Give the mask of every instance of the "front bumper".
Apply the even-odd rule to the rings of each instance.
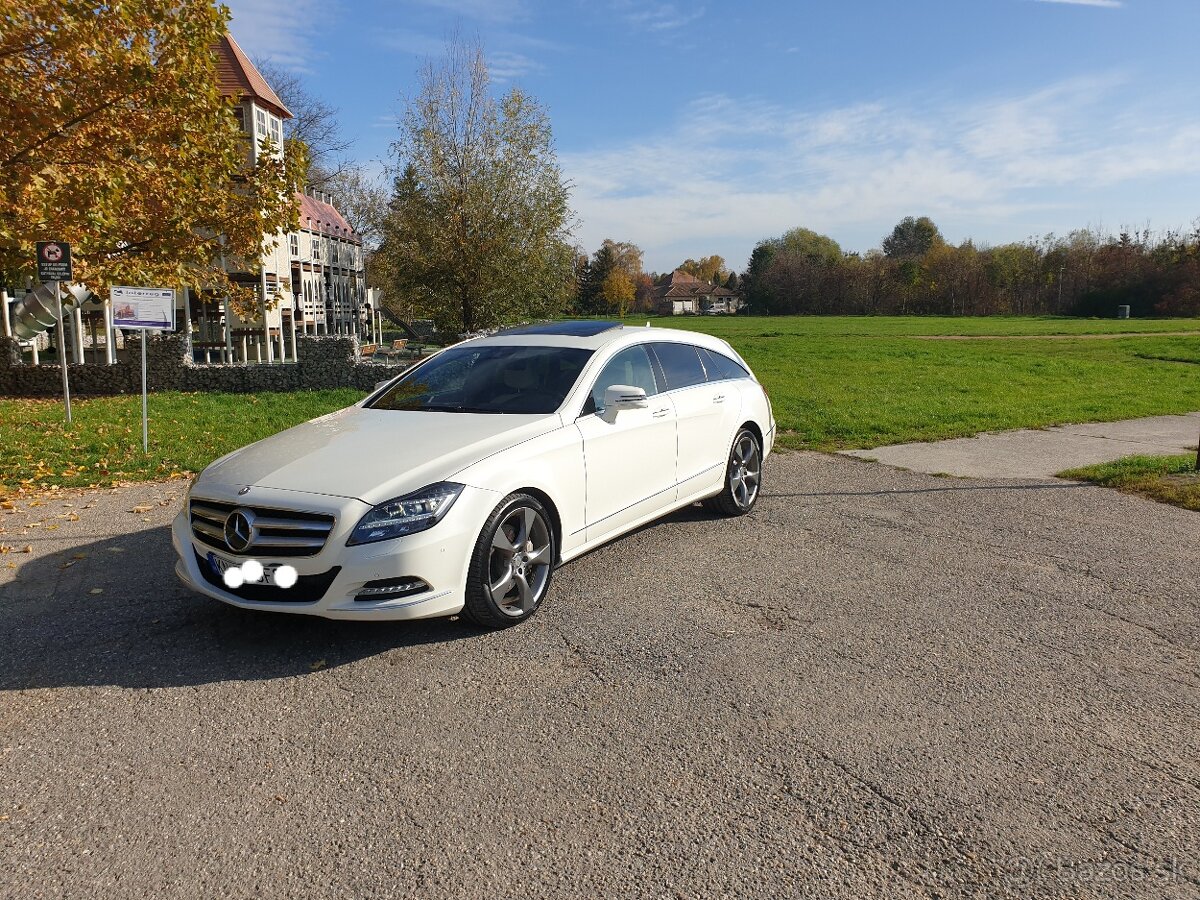
[[[370,507],[356,500],[343,501],[333,530],[320,552],[308,558],[241,555],[197,539],[192,532],[187,505],[172,523],[172,541],[177,554],[176,574],[191,590],[240,608],[318,616],[333,619],[386,620],[416,619],[453,615],[462,610],[469,561],[481,528],[500,498],[495,492],[467,487],[443,520],[427,531],[376,543],[347,547],[346,540],[354,526]],[[264,565],[286,564],[294,567],[301,578],[294,588],[258,587],[252,600],[228,591],[211,568],[205,571],[211,553],[238,564],[254,558]],[[428,590],[391,599],[373,600],[354,599],[367,582],[399,578],[419,578],[429,586]],[[297,505],[303,499],[316,500],[299,495],[294,498]],[[330,503],[327,496],[316,502]],[[261,599],[275,594],[279,599]],[[300,504],[311,509],[314,503]]]

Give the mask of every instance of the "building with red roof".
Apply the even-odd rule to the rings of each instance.
[[[268,237],[260,260],[226,261],[231,280],[256,288],[260,297],[274,301],[257,322],[245,322],[221,305],[194,300],[187,321],[196,323],[194,342],[203,358],[230,361],[286,359],[295,352],[292,337],[296,332],[316,334],[355,334],[364,329],[366,293],[363,249],[360,237],[334,205],[330,195],[313,190],[295,193],[300,210],[298,231]],[[294,116],[232,36],[228,34],[213,46],[218,83],[224,95],[236,100],[232,110],[248,140],[252,161],[264,153],[283,153],[284,121]]]
[[[735,290],[703,281],[682,270],[674,270],[664,284],[655,289],[654,302],[656,312],[665,315],[712,313],[725,314],[736,313],[740,306],[740,295]]]

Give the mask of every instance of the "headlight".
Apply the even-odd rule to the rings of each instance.
[[[443,481],[402,497],[392,499],[378,505],[365,515],[356,526],[347,541],[347,546],[351,546],[391,539],[429,529],[442,519],[464,489],[464,485]]]

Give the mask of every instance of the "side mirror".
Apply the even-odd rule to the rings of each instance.
[[[613,385],[605,388],[604,399],[604,410],[616,412],[625,409],[644,408],[648,406],[647,396],[645,390],[639,387],[624,385]]]

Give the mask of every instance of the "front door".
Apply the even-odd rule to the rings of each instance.
[[[586,539],[590,541],[619,533],[630,523],[672,505],[675,499],[676,461],[677,446],[675,412],[670,400],[659,390],[647,352],[642,346],[635,345],[619,352],[605,366],[592,388],[591,397],[576,425],[583,441],[586,482]],[[640,387],[647,391],[647,407],[616,411],[603,409],[604,391],[613,384]]]

